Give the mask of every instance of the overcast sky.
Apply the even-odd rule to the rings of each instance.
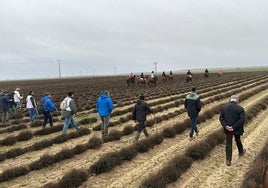
[[[158,72],[173,70],[198,69],[225,67],[268,66],[268,0],[262,0],[140,0],[0,0],[0,80],[13,79],[45,78],[58,77],[60,64],[61,76],[110,75],[134,72],[150,72],[156,68]]]

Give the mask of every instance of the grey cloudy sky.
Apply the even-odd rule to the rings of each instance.
[[[262,0],[158,0],[0,0],[0,80],[55,77],[59,76],[58,59],[61,59],[61,76],[100,75],[110,75],[134,72],[150,72],[156,68],[153,62],[157,62],[157,72],[161,71],[207,68],[257,66],[267,66],[268,55],[267,51],[268,43],[268,0]]]

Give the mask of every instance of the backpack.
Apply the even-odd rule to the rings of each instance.
[[[44,105],[44,101],[43,100],[39,100],[41,101],[37,102],[37,108],[38,114],[42,114],[43,113],[45,109]]]
[[[65,98],[60,104],[60,109],[63,110],[67,110],[68,106],[69,108],[69,104],[71,100],[72,99]]]

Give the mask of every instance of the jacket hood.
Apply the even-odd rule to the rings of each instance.
[[[139,105],[144,101],[142,99],[138,99],[137,102],[138,106]]]
[[[103,99],[110,97],[106,94],[104,93],[100,96],[102,100]]]

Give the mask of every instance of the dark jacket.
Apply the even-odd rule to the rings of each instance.
[[[139,99],[135,105],[132,113],[132,118],[133,120],[137,120],[138,122],[142,122],[146,121],[146,115],[149,113],[153,113],[153,111],[149,106],[144,100]]]
[[[110,116],[111,113],[114,108],[113,102],[112,101],[110,97],[105,93],[103,93],[98,99],[96,105],[99,115],[100,116],[102,117],[106,116]]]
[[[9,106],[10,106],[9,102],[9,98],[8,95],[1,94],[0,99],[0,109],[3,110],[9,110]]]
[[[245,112],[243,108],[236,103],[235,102],[231,102],[227,104],[221,109],[219,120],[223,128],[225,133],[230,133],[229,131],[224,128],[228,125],[233,127],[234,131],[230,132],[238,135],[242,135],[244,132],[244,127],[243,129],[245,118]]]
[[[199,97],[195,92],[191,92],[191,93],[187,95],[185,101],[184,105],[187,110],[188,114],[189,117],[192,118],[197,118],[198,116],[199,111],[200,113],[201,107],[202,105]]]

